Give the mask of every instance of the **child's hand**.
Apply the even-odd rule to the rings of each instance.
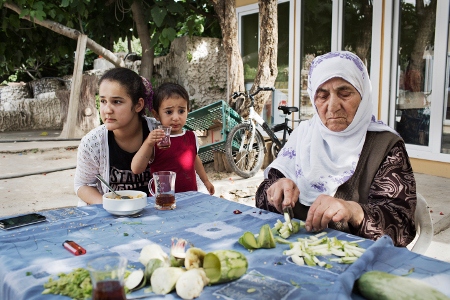
[[[204,183],[205,186],[210,194],[211,195],[213,195],[215,193],[215,189],[213,185],[212,185],[210,181],[208,181]]]
[[[163,130],[161,129],[155,129],[150,132],[145,141],[145,142],[151,146],[154,146],[163,139],[165,135]]]

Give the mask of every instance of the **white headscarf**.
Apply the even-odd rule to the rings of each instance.
[[[276,168],[296,183],[300,191],[299,202],[305,205],[310,206],[320,194],[334,195],[338,187],[348,180],[353,174],[357,165],[365,140],[367,131],[390,131],[397,134],[394,130],[376,119],[372,114],[372,88],[366,67],[357,55],[343,50],[338,52],[331,52],[315,58],[311,65],[308,77],[308,92],[313,108],[317,111],[314,101],[317,88],[330,79],[337,77],[341,78],[353,85],[360,94],[362,99],[352,122],[346,129],[340,132],[334,132],[328,129],[322,122],[316,112],[310,120],[302,122],[294,131],[278,156],[265,170],[266,179],[270,168]]]

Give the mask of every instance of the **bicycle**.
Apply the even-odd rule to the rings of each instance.
[[[249,114],[248,119],[233,128],[230,132],[227,137],[225,148],[226,156],[228,162],[230,166],[236,174],[244,178],[248,178],[254,176],[257,171],[261,169],[266,151],[264,139],[256,127],[259,124],[268,135],[272,142],[272,154],[276,157],[286,142],[288,136],[293,130],[287,122],[291,120],[287,116],[294,112],[299,112],[297,107],[278,106],[278,109],[283,111],[286,116],[283,123],[277,124],[270,128],[260,115],[255,112],[254,107],[254,96],[262,91],[275,91],[274,87],[258,87],[254,93],[246,92],[234,92],[232,96],[234,100],[238,97],[243,96],[247,99],[250,99]],[[281,141],[274,133],[283,130],[283,137]]]

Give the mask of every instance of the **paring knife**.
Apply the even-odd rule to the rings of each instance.
[[[292,222],[291,224],[291,219],[294,218],[294,214],[293,210],[291,206],[287,206],[283,208],[284,218],[286,223],[287,223],[290,230],[293,231]]]

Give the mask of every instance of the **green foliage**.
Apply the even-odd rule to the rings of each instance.
[[[167,14],[167,10],[163,7],[160,7],[156,6],[151,10],[151,14],[155,23],[157,27],[161,27],[162,24]]]
[[[114,53],[123,52],[128,52],[128,38],[123,39],[119,37],[119,40],[114,43],[114,47],[113,49]],[[132,37],[131,42],[131,52],[134,52],[139,55],[142,55],[142,47],[139,39]]]
[[[74,53],[76,49],[76,41],[19,17],[28,16],[34,20],[47,20],[56,22],[68,27],[86,33],[88,37],[112,52],[118,50],[128,52],[127,40],[132,40],[132,51],[141,54],[142,52],[131,10],[133,0],[115,1],[111,3],[97,0],[19,0],[7,1],[17,5],[23,11],[20,15],[2,5],[8,0],[0,0],[0,41],[0,81],[9,80],[9,76],[17,73],[17,80],[29,81],[32,77],[59,77],[73,73]],[[165,55],[168,51],[171,42],[177,37],[185,35],[195,35],[221,37],[220,28],[211,5],[208,0],[189,1],[185,0],[135,0],[143,2],[144,14],[148,19],[148,27],[151,38],[151,44],[155,51],[155,55]],[[91,52],[85,59],[85,69],[91,69],[94,60],[97,56]]]

